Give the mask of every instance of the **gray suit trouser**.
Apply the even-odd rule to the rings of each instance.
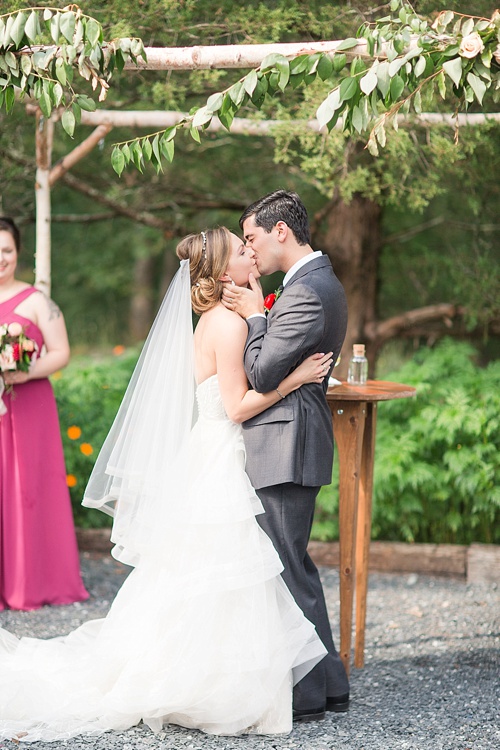
[[[290,483],[286,483],[256,490],[266,512],[256,517],[260,525],[272,541],[284,566],[282,576],[296,602],[306,617],[315,625],[319,636],[328,651],[327,656],[294,687],[293,705],[295,709],[304,710],[324,707],[327,697],[339,696],[349,692],[349,685],[343,664],[334,646],[323,590],[318,571],[306,550],[312,525],[316,498],[320,487],[306,487]]]

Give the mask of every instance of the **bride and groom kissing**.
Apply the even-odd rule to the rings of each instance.
[[[326,256],[311,249],[306,209],[297,194],[278,190],[248,207],[240,220],[244,240],[222,227],[186,237],[176,249],[182,264],[166,295],[87,487],[84,504],[113,514],[113,556],[134,566],[105,619],[88,622],[67,636],[49,641],[19,640],[0,628],[0,737],[46,741],[127,728],[142,720],[156,731],[169,722],[215,734],[290,732],[292,721],[322,720],[326,711],[347,711],[349,702],[348,678],[333,642],[320,576],[306,550],[319,486],[330,483],[333,449],[331,418],[326,399],[328,377],[345,337],[347,313],[344,292]],[[281,293],[266,317],[258,276],[285,271]],[[193,335],[191,308],[201,316]]]

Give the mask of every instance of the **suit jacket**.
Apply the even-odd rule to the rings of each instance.
[[[244,355],[245,372],[252,387],[262,393],[274,390],[289,373],[308,356],[314,353],[332,351],[334,363],[339,355],[345,337],[347,322],[347,306],[344,290],[334,273],[329,258],[324,255],[312,260],[297,271],[287,284],[266,319],[258,316],[247,321],[249,329]],[[289,482],[306,486],[318,486],[330,483],[333,457],[333,438],[331,414],[326,399],[328,378],[321,384],[306,384],[267,410],[243,423],[243,434],[247,453],[246,470],[255,489]]]

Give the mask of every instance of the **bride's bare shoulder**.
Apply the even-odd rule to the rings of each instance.
[[[243,331],[248,332],[246,321],[237,314],[227,309],[221,303],[213,308],[202,317],[206,317],[206,322],[210,325],[221,329],[222,332],[230,333],[232,332],[239,333]]]

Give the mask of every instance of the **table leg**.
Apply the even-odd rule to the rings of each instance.
[[[377,408],[377,404],[372,402],[366,405],[366,418],[363,441],[358,507],[356,542],[356,619],[354,665],[359,668],[364,666],[365,627],[366,623],[369,551],[370,543],[374,456]]]
[[[339,568],[340,582],[340,655],[348,675],[350,670],[350,660],[352,625],[357,515],[363,440],[366,411],[366,402],[346,402],[334,404],[332,411],[333,425],[339,460],[339,542],[340,564]]]

